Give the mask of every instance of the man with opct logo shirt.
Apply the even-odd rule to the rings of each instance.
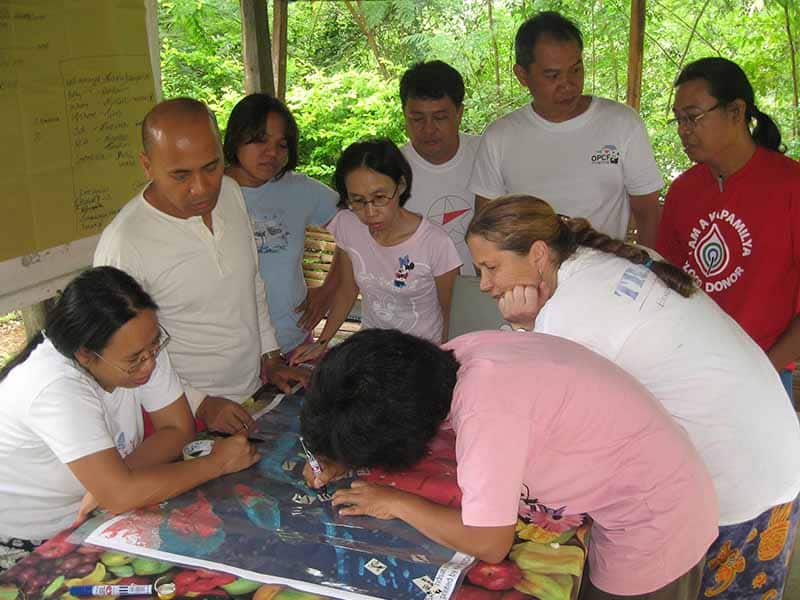
[[[518,30],[515,42],[516,61],[514,72],[520,83],[530,91],[533,102],[497,120],[488,127],[481,142],[469,186],[476,198],[476,210],[490,200],[509,193],[532,195],[546,200],[558,213],[588,219],[597,230],[619,239],[625,239],[631,213],[635,217],[639,243],[652,247],[655,241],[659,217],[658,197],[663,181],[653,155],[644,123],[633,109],[611,100],[583,94],[584,69],[582,61],[582,36],[575,24],[556,12],[542,12],[525,22]]]

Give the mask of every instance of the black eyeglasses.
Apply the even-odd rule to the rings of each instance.
[[[688,129],[694,129],[699,121],[710,112],[714,111],[723,105],[719,102],[710,108],[694,114],[688,114],[683,116],[671,118],[667,121],[668,125],[682,125]]]
[[[126,375],[134,375],[139,372],[150,359],[155,360],[159,353],[167,346],[171,339],[170,335],[164,327],[159,324],[160,336],[156,343],[151,348],[143,350],[141,354],[136,358],[128,362],[128,367],[122,367],[105,359],[97,352],[93,352],[99,359],[115,368]]]
[[[349,208],[354,211],[361,211],[365,209],[368,204],[372,204],[373,207],[380,208],[387,206],[395,197],[399,189],[399,181],[391,195],[387,195],[383,193],[376,193],[369,200],[357,199],[352,199],[348,198],[347,203]]]

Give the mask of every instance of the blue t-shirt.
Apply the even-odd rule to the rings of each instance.
[[[266,284],[268,305],[271,320],[277,331],[277,338],[283,352],[289,352],[303,342],[309,333],[297,326],[300,315],[293,310],[305,299],[307,290],[302,270],[305,230],[307,226],[322,226],[329,222],[336,213],[337,194],[323,184],[303,174],[288,171],[281,179],[270,181],[256,188],[242,187],[248,212],[252,222],[259,259],[260,273]]]

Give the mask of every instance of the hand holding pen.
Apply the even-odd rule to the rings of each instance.
[[[319,489],[322,494],[327,494],[327,479],[323,481],[323,473],[321,465],[314,455],[305,444],[301,435],[299,440],[307,460],[307,464],[304,470],[304,475],[307,468],[310,468],[313,475],[312,487]],[[307,483],[310,477],[306,476]]]
[[[303,471],[303,475],[308,486],[315,489],[319,489],[323,493],[327,493],[327,484],[332,481],[348,473],[349,467],[345,466],[321,456],[311,453],[301,437],[300,439],[307,461]],[[316,463],[316,469],[313,467]]]

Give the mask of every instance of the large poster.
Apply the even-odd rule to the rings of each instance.
[[[328,497],[306,487],[301,474],[305,459],[298,438],[300,398],[289,396],[273,411],[257,420],[266,442],[260,448],[263,457],[257,465],[246,471],[218,479],[180,497],[152,508],[136,511],[107,521],[87,538],[87,543],[158,560],[225,571],[240,577],[266,583],[282,584],[306,591],[341,598],[421,598],[446,600],[453,593],[472,559],[433,542],[399,520],[383,521],[365,517],[340,517],[332,507]],[[349,485],[349,478],[336,485]]]
[[[154,87],[147,41],[144,3],[140,0],[70,0],[0,0],[0,120],[4,142],[0,147],[0,208],[3,214],[0,239],[0,261],[26,255],[29,262],[38,260],[35,253],[99,233],[123,204],[133,196],[145,181],[138,159],[141,120],[154,103]]]

